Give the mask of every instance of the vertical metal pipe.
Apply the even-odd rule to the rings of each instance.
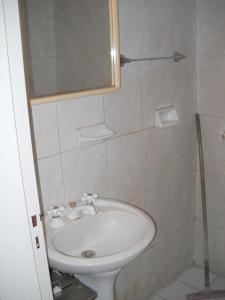
[[[204,164],[203,147],[201,129],[200,117],[199,114],[196,114],[196,125],[197,133],[198,145],[199,159],[200,169],[201,189],[202,210],[203,225],[203,229],[204,247],[204,264],[205,282],[205,286],[206,288],[210,288],[209,269],[209,253],[208,232],[207,211],[206,191],[205,176]]]

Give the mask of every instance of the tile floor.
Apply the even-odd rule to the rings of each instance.
[[[193,293],[197,292],[203,289],[204,285],[203,272],[201,268],[194,266],[192,266],[181,274],[175,281],[171,283],[167,286],[158,291],[156,295],[152,296],[149,300],[186,300],[186,294]],[[213,273],[210,273],[211,287],[216,290],[217,289],[225,289],[225,279]],[[225,296],[224,298],[218,298],[214,300],[225,300]]]

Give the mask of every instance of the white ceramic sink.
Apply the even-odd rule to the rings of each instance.
[[[61,229],[55,229],[47,228],[48,257],[51,266],[59,271],[76,274],[85,283],[96,289],[100,296],[96,299],[115,299],[98,290],[106,287],[105,278],[109,278],[111,291],[113,288],[116,276],[123,266],[135,258],[148,247],[154,238],[156,230],[155,224],[151,217],[139,209],[133,206],[119,201],[105,199],[96,199],[97,214],[93,216],[88,216],[74,221],[68,220],[64,216],[65,224]],[[94,256],[90,258],[82,256],[86,253]],[[104,287],[101,287],[101,281],[104,277]]]

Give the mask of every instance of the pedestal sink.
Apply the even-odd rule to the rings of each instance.
[[[98,199],[95,203],[97,210],[97,214],[72,221],[68,219],[64,215],[65,224],[62,228],[54,229],[47,227],[47,239],[49,263],[51,267],[62,272],[71,273],[75,274],[81,281],[97,291],[98,295],[97,300],[114,300],[114,291],[115,281],[118,274],[125,265],[138,256],[148,247],[153,240],[156,232],[155,224],[152,218],[141,210],[133,206],[120,201],[105,199]]]

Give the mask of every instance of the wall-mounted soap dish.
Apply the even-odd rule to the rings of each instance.
[[[116,135],[116,132],[113,130],[108,128],[105,123],[101,123],[96,125],[95,125],[84,128],[81,128],[76,130],[77,144],[78,148],[84,147],[92,145],[99,143],[101,143],[111,138]]]
[[[179,120],[179,117],[176,110],[173,106],[172,106],[164,108],[155,110],[155,127],[159,127],[160,128],[172,126],[176,124]]]

